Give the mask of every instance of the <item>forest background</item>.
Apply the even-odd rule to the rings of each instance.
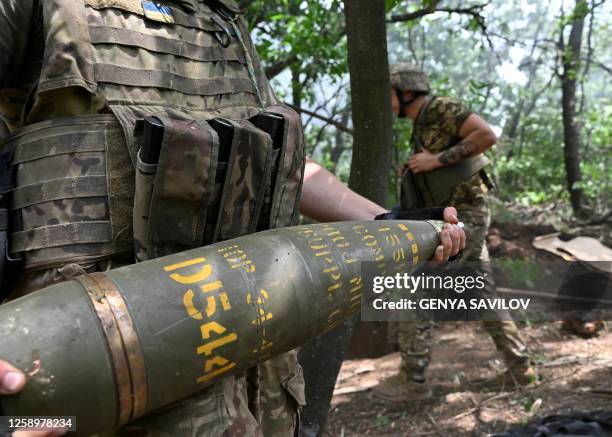
[[[494,165],[487,171],[496,184],[491,200],[493,225],[486,240],[492,257],[518,280],[510,285],[520,289],[541,273],[540,263],[562,260],[556,255],[532,248],[534,238],[541,235],[592,236],[612,248],[612,90],[609,86],[612,69],[612,0],[241,0],[266,72],[278,97],[300,111],[305,129],[307,154],[327,167],[357,192],[389,208],[399,200],[397,169],[410,155],[411,122],[391,118],[388,62],[408,61],[420,65],[429,75],[434,94],[458,98],[491,124],[499,140],[488,153]],[[492,393],[474,388],[469,380],[493,378],[501,370],[488,334],[471,324],[438,326],[430,371],[434,399],[425,410],[419,402],[410,407],[378,400],[368,390],[397,371],[400,356],[380,351],[386,343],[386,327],[358,326],[337,384],[327,424],[327,435],[398,435],[400,429],[413,435],[486,435],[551,414],[609,408],[612,390],[612,335],[608,333],[587,341],[572,336],[562,324],[520,324],[544,382],[525,390]]]
[[[491,174],[496,184],[497,213],[502,213],[513,205],[553,207],[555,214],[566,219],[580,218],[592,222],[605,221],[611,214],[612,156],[612,90],[609,86],[612,69],[612,2],[601,0],[492,0],[488,1],[402,0],[355,0],[351,2],[352,16],[362,15],[362,21],[353,21],[353,39],[358,42],[362,66],[381,58],[387,49],[390,62],[407,61],[421,65],[429,74],[434,94],[454,97],[462,101],[491,124],[500,139],[490,153],[494,163]],[[347,30],[352,24],[345,19],[345,2],[337,0],[243,0],[243,6],[267,75],[279,97],[300,111],[305,128],[307,153],[367,197],[390,206],[398,202],[398,182],[395,170],[409,155],[410,123],[394,119],[392,141],[364,139],[354,141],[355,128],[353,119],[347,50]],[[388,49],[379,42],[366,40],[372,33],[367,19],[376,27],[377,7],[383,9]],[[373,102],[364,109],[374,114],[383,110]]]

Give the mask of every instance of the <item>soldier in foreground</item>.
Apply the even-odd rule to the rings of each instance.
[[[11,204],[1,206],[11,212],[9,258],[23,258],[24,269],[19,271],[10,299],[86,273],[114,268],[140,260],[156,257],[266,229],[295,225],[299,210],[319,221],[370,219],[386,210],[349,190],[316,163],[304,160],[302,133],[298,115],[278,102],[265,78],[236,3],[232,0],[212,1],[180,0],[164,3],[128,0],[0,0],[0,113],[10,132],[1,149],[14,148],[14,155],[5,170],[15,174]],[[297,424],[297,411],[303,402],[303,381],[293,352],[260,365],[261,415],[255,415],[249,408],[259,397],[247,398],[247,381],[244,376],[230,377],[196,395],[143,418],[118,431],[122,435],[293,435]],[[160,123],[165,129],[156,161],[148,162],[140,151],[151,139],[143,130],[144,121]],[[462,231],[452,228],[445,232],[435,258],[440,261],[460,250]],[[151,203],[145,214],[133,215],[131,209]],[[450,209],[451,220],[457,222],[456,212]]]
[[[489,182],[484,169],[488,162],[483,153],[495,144],[497,138],[487,123],[461,103],[450,98],[431,96],[427,75],[418,67],[407,63],[391,65],[392,103],[394,113],[401,118],[409,118],[413,123],[412,146],[414,152],[402,170],[401,210],[444,205],[452,205],[457,209],[466,227],[467,244],[459,259],[467,262],[482,263],[477,273],[486,277],[485,293],[492,294],[496,291],[492,272],[486,263],[490,260],[486,245],[486,237],[490,221],[490,215],[486,197]],[[431,354],[431,340],[433,323],[429,321],[413,322],[399,322],[398,340],[402,359],[399,374],[378,386],[373,393],[391,401],[404,401],[431,397],[431,390],[425,377]],[[485,321],[484,325],[504,359],[508,371],[493,384],[529,384],[536,380],[535,370],[531,367],[527,349],[519,333],[516,325],[507,314],[498,313],[499,321]]]

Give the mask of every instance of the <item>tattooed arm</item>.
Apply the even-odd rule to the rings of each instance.
[[[440,167],[455,164],[469,156],[481,153],[491,147],[496,141],[496,136],[486,122],[481,118],[475,114],[471,114],[463,123],[459,129],[458,136],[462,138],[461,142],[437,154],[430,153],[429,151],[425,150],[412,156],[408,163],[411,170],[415,173],[430,171]]]
[[[437,157],[439,162],[442,166],[451,165],[457,163],[463,159],[477,153],[480,153],[478,146],[474,142],[467,140],[462,140],[461,142],[454,146],[438,154]]]
[[[445,150],[437,155],[439,163],[443,166],[455,164],[467,157],[481,153],[493,146],[496,142],[496,137],[489,125],[481,118],[475,114],[471,114],[462,125],[459,131],[459,136],[463,139],[458,144]]]

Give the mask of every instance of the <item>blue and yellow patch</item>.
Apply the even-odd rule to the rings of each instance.
[[[174,18],[172,10],[169,6],[163,5],[157,2],[145,0],[143,0],[142,4],[143,6],[145,17],[151,20],[164,23],[174,23]]]

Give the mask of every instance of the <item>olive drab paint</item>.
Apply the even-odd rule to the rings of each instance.
[[[439,242],[440,222],[370,221],[309,225],[265,231],[102,273],[94,273],[49,287],[0,307],[0,355],[29,375],[24,392],[0,399],[0,412],[5,415],[76,415],[79,436],[110,431],[147,413],[193,393],[228,375],[246,370],[255,364],[290,350],[335,327],[360,309],[364,286],[360,267],[361,261],[378,261],[382,275],[388,268],[410,272],[420,262],[431,258]]]

